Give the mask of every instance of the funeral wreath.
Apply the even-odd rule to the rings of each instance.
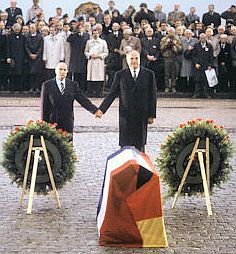
[[[75,172],[75,164],[76,158],[71,139],[71,134],[61,129],[56,128],[57,124],[46,123],[45,121],[39,120],[36,121],[30,120],[26,125],[21,127],[17,126],[7,137],[3,145],[3,159],[2,164],[9,174],[13,182],[18,186],[22,186],[24,177],[24,174],[27,156],[30,136],[33,135],[34,139],[33,146],[41,146],[40,136],[44,137],[49,159],[57,190],[63,187],[67,181],[71,180]],[[48,173],[44,156],[42,152],[41,152],[38,166],[35,189],[38,194],[46,194],[53,189],[52,188]],[[29,171],[27,182],[27,188],[29,188],[33,165],[34,156],[31,156]]]
[[[228,180],[233,167],[230,165],[230,161],[233,151],[233,147],[229,137],[223,126],[216,125],[213,120],[194,119],[182,124],[171,134],[167,138],[161,146],[160,154],[156,161],[160,171],[160,176],[163,182],[167,184],[169,188],[168,193],[169,196],[173,196],[180,184],[182,177],[187,165],[195,143],[197,138],[200,137],[199,149],[205,149],[206,145],[206,138],[209,137],[210,170],[210,187],[212,191],[215,186],[220,187],[222,183]],[[195,154],[195,157],[182,190],[182,194],[185,193],[192,195],[203,192],[203,186],[199,162],[198,163],[197,154]],[[204,156],[204,162],[205,160],[205,154]]]

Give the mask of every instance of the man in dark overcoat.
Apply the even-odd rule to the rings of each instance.
[[[213,65],[213,49],[210,43],[207,42],[207,36],[203,33],[201,33],[199,38],[199,42],[194,45],[193,52],[194,75],[195,85],[195,92],[193,98],[197,98],[201,97],[201,95],[204,97],[210,97],[209,94],[208,88],[209,86],[206,77],[205,71],[207,70],[211,70],[211,69]]]
[[[202,24],[203,23],[205,27],[210,26],[212,26],[213,23],[214,29],[217,29],[221,24],[221,18],[220,14],[214,11],[214,6],[213,4],[209,4],[208,7],[208,12],[203,14],[202,20]]]
[[[7,63],[11,65],[10,72],[10,78],[11,90],[19,91],[23,91],[22,82],[23,82],[22,77],[25,60],[25,36],[21,34],[21,25],[17,23],[16,22],[13,26],[13,33],[10,34],[7,38]]]
[[[25,48],[27,56],[29,69],[30,88],[31,92],[33,90],[39,91],[39,77],[42,71],[43,63],[42,59],[43,51],[43,38],[41,34],[37,32],[36,28],[36,24],[32,23],[31,25],[30,23],[30,32],[29,36],[26,37]]]
[[[120,25],[116,22],[112,24],[112,33],[111,33],[108,35],[106,40],[107,42],[109,53],[108,57],[106,58],[107,70],[108,78],[107,87],[109,87],[110,88],[113,81],[114,76],[115,72],[121,69],[122,68],[122,64],[121,59],[119,52],[120,45],[123,38],[123,36],[119,29],[120,29]]]
[[[84,93],[87,89],[87,60],[85,55],[84,54],[85,47],[87,42],[90,38],[88,33],[84,33],[82,25],[79,25],[77,31],[70,34],[67,39],[67,42],[69,42],[71,50],[70,56],[69,71],[69,72],[73,74],[74,78],[74,80],[78,82],[80,88]]]
[[[119,144],[121,147],[126,146],[134,146],[141,151],[145,152],[145,147],[147,136],[147,128],[148,124],[152,124],[156,115],[156,97],[157,99],[155,77],[153,72],[141,66],[140,65],[140,53],[134,50],[127,54],[128,68],[118,71],[115,75],[111,90],[107,97],[103,101],[95,115],[97,117],[101,118],[118,95],[119,99]]]
[[[142,66],[151,70],[155,73],[156,80],[157,82],[158,72],[158,65],[160,54],[160,42],[157,38],[153,36],[154,32],[152,28],[150,27],[145,29],[145,33],[146,37],[142,38],[141,41],[141,50],[142,48],[141,55],[141,64]]]
[[[75,99],[83,107],[90,112],[94,114],[97,110],[97,107],[94,105],[84,96],[79,88],[78,83],[66,78],[68,71],[67,65],[61,62],[57,66],[55,71],[56,73],[56,77],[43,83],[42,87],[41,98],[41,114],[43,120],[49,123],[57,123],[58,125],[57,127],[62,129],[68,132],[73,133],[74,119],[74,115],[73,104]]]
[[[10,7],[6,9],[6,11],[8,14],[7,25],[5,26],[9,26],[12,27],[16,21],[16,17],[19,15],[22,16],[23,14],[22,15],[22,10],[20,8],[16,7],[17,2],[15,1],[17,0],[11,0],[10,3]]]
[[[3,23],[0,20],[0,89],[3,90],[7,90],[7,78],[8,71],[7,56],[7,36],[6,32],[5,32]]]

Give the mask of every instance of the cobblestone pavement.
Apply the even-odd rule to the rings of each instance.
[[[163,207],[169,248],[163,249],[132,249],[99,247],[96,226],[96,210],[101,188],[106,160],[107,156],[114,152],[118,149],[117,112],[117,101],[101,120],[96,120],[80,107],[76,105],[76,132],[74,136],[74,142],[79,160],[75,177],[59,192],[62,208],[56,210],[54,198],[47,196],[35,196],[32,215],[26,215],[26,208],[22,209],[19,204],[20,190],[13,185],[1,166],[0,171],[0,253],[70,253],[117,254],[146,253],[169,254],[173,253],[182,254],[217,254],[236,254],[236,249],[236,198],[235,194],[236,172],[232,173],[231,180],[223,185],[221,189],[216,188],[212,197],[213,215],[208,218],[204,199],[199,197],[180,198],[174,211],[171,207],[172,199],[163,199]],[[235,145],[236,121],[235,117],[236,101],[232,100],[212,100],[160,99],[158,103],[158,121],[149,129],[148,138],[147,153],[154,162],[159,150],[160,144],[172,129],[176,128],[179,123],[194,117],[202,117],[211,118],[224,125],[230,133]],[[0,98],[0,155],[2,150],[1,145],[11,126],[25,123],[26,119],[39,119],[39,99]],[[163,198],[167,190],[166,186],[162,185]],[[97,99],[93,100],[98,106],[101,100]],[[235,157],[232,162],[235,170],[236,164]]]

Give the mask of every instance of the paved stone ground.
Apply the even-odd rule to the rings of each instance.
[[[117,101],[101,121],[95,119],[80,107],[76,106],[76,132],[74,136],[74,142],[79,160],[75,177],[59,192],[62,205],[62,209],[56,209],[54,200],[49,196],[35,196],[32,215],[26,215],[26,208],[22,209],[19,205],[20,189],[11,183],[3,168],[0,166],[0,253],[82,253],[105,254],[157,253],[168,254],[174,253],[181,254],[217,254],[236,254],[236,238],[235,234],[236,226],[236,198],[235,194],[236,172],[232,173],[231,180],[223,185],[221,189],[215,189],[212,199],[213,211],[213,216],[208,218],[204,199],[195,197],[180,198],[175,210],[171,209],[172,199],[164,199],[163,206],[169,248],[163,249],[131,249],[99,247],[96,226],[96,210],[101,188],[106,160],[107,156],[114,152],[118,149],[117,115]],[[158,103],[158,121],[150,129],[148,137],[147,153],[154,162],[159,150],[160,144],[172,129],[176,128],[179,123],[194,117],[205,117],[215,119],[219,124],[223,124],[228,129],[235,145],[236,121],[235,117],[236,101],[232,100],[212,100],[160,99]],[[24,124],[26,120],[31,118],[35,119],[39,118],[39,99],[0,98],[0,145],[3,141],[5,136],[13,125]],[[166,186],[162,185],[163,197],[167,190]],[[236,164],[235,157],[232,162],[235,170]],[[101,100],[97,99],[93,101],[98,105]]]

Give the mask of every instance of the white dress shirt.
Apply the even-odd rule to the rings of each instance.
[[[64,87],[64,91],[66,87],[66,84],[65,79],[61,80],[60,81],[57,77],[56,80],[56,82],[60,92],[62,92],[61,83],[63,83]]]
[[[131,69],[130,67],[130,71],[133,78],[134,78],[134,72],[136,75],[136,80],[138,76],[140,71],[140,65],[139,67],[135,69]]]

